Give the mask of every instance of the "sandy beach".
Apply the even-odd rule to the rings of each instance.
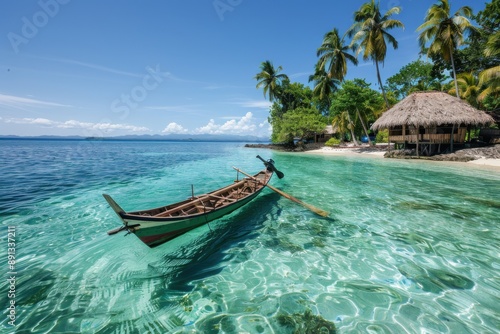
[[[338,147],[334,148],[325,146],[319,149],[307,151],[304,153],[309,154],[332,155],[337,155],[352,156],[361,155],[366,157],[383,158],[385,153],[386,153],[386,149],[381,149],[380,147],[372,148],[368,146],[356,147]],[[448,161],[437,161],[437,163],[449,163],[451,162],[470,166],[473,165],[488,166],[490,170],[495,170],[500,172],[500,159],[487,158],[483,156],[478,158],[478,159],[466,162]]]
[[[383,158],[386,151],[378,149],[372,149],[368,147],[348,147],[334,148],[326,146],[319,149],[307,151],[304,153],[312,154],[335,155],[366,155]]]
[[[481,157],[480,159],[474,160],[466,163],[470,164],[483,165],[498,167],[500,171],[500,159],[492,159]]]

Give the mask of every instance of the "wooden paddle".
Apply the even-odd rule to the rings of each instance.
[[[275,172],[279,179],[283,178],[284,176],[284,175],[281,171],[277,170],[275,166],[274,167],[274,162],[271,158],[269,161],[265,161],[260,155],[257,155],[256,158],[260,159],[264,164],[266,167],[271,168],[273,172]]]
[[[305,203],[294,197],[268,184],[265,184],[267,187],[276,192],[282,196],[303,206],[307,208],[317,214],[324,217],[326,217],[330,214],[328,212],[321,209],[315,207],[309,204]],[[234,169],[250,178],[259,182],[262,183],[262,182],[251,175],[233,166]]]

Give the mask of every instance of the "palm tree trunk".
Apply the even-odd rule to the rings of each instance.
[[[454,78],[455,87],[456,93],[457,98],[460,98],[456,73],[455,65],[453,55],[453,50],[451,46],[450,47],[450,56],[452,67]],[[455,124],[453,124],[452,129],[452,131],[450,141],[450,148],[451,152],[453,152],[454,134]]]
[[[377,76],[379,84],[380,87],[386,104],[387,109],[389,109],[389,103],[387,98],[386,95],[382,82],[379,69],[378,61],[376,59],[375,61],[377,73]]]
[[[451,60],[452,68],[454,79],[456,94],[457,98],[460,98],[458,84],[454,60],[452,47],[450,45],[450,56]]]
[[[355,136],[353,128],[354,125],[352,121],[351,120],[350,115],[348,111],[346,111],[349,123],[349,129],[351,133],[352,140],[357,147],[358,145],[358,143]]]
[[[373,145],[368,134],[368,132],[365,124],[362,118],[358,108],[356,108],[357,113],[358,117],[359,118],[363,128],[366,136],[367,136],[370,147],[371,146]]]

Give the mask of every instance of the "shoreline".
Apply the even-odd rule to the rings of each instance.
[[[385,158],[384,156],[387,151],[386,149],[381,150],[380,148],[362,147],[342,147],[334,148],[325,146],[318,149],[309,150],[301,153],[307,154],[331,156],[359,156],[375,158]],[[473,160],[467,161],[442,160],[410,158],[400,158],[404,160],[418,160],[439,163],[445,162],[446,163],[457,163],[471,167],[473,166],[486,167],[490,170],[500,172],[500,159],[482,156]],[[390,159],[398,159],[396,158],[387,158]]]

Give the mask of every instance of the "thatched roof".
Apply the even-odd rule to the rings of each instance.
[[[410,95],[385,112],[371,127],[375,130],[405,125],[422,126],[426,127],[429,126],[448,124],[482,125],[494,122],[493,118],[484,112],[473,107],[466,102],[458,98],[442,92],[434,91],[429,92],[417,92]]]
[[[336,133],[338,132],[338,128],[336,125],[335,128],[331,125],[327,125],[325,128],[324,133],[327,134],[331,135]]]

